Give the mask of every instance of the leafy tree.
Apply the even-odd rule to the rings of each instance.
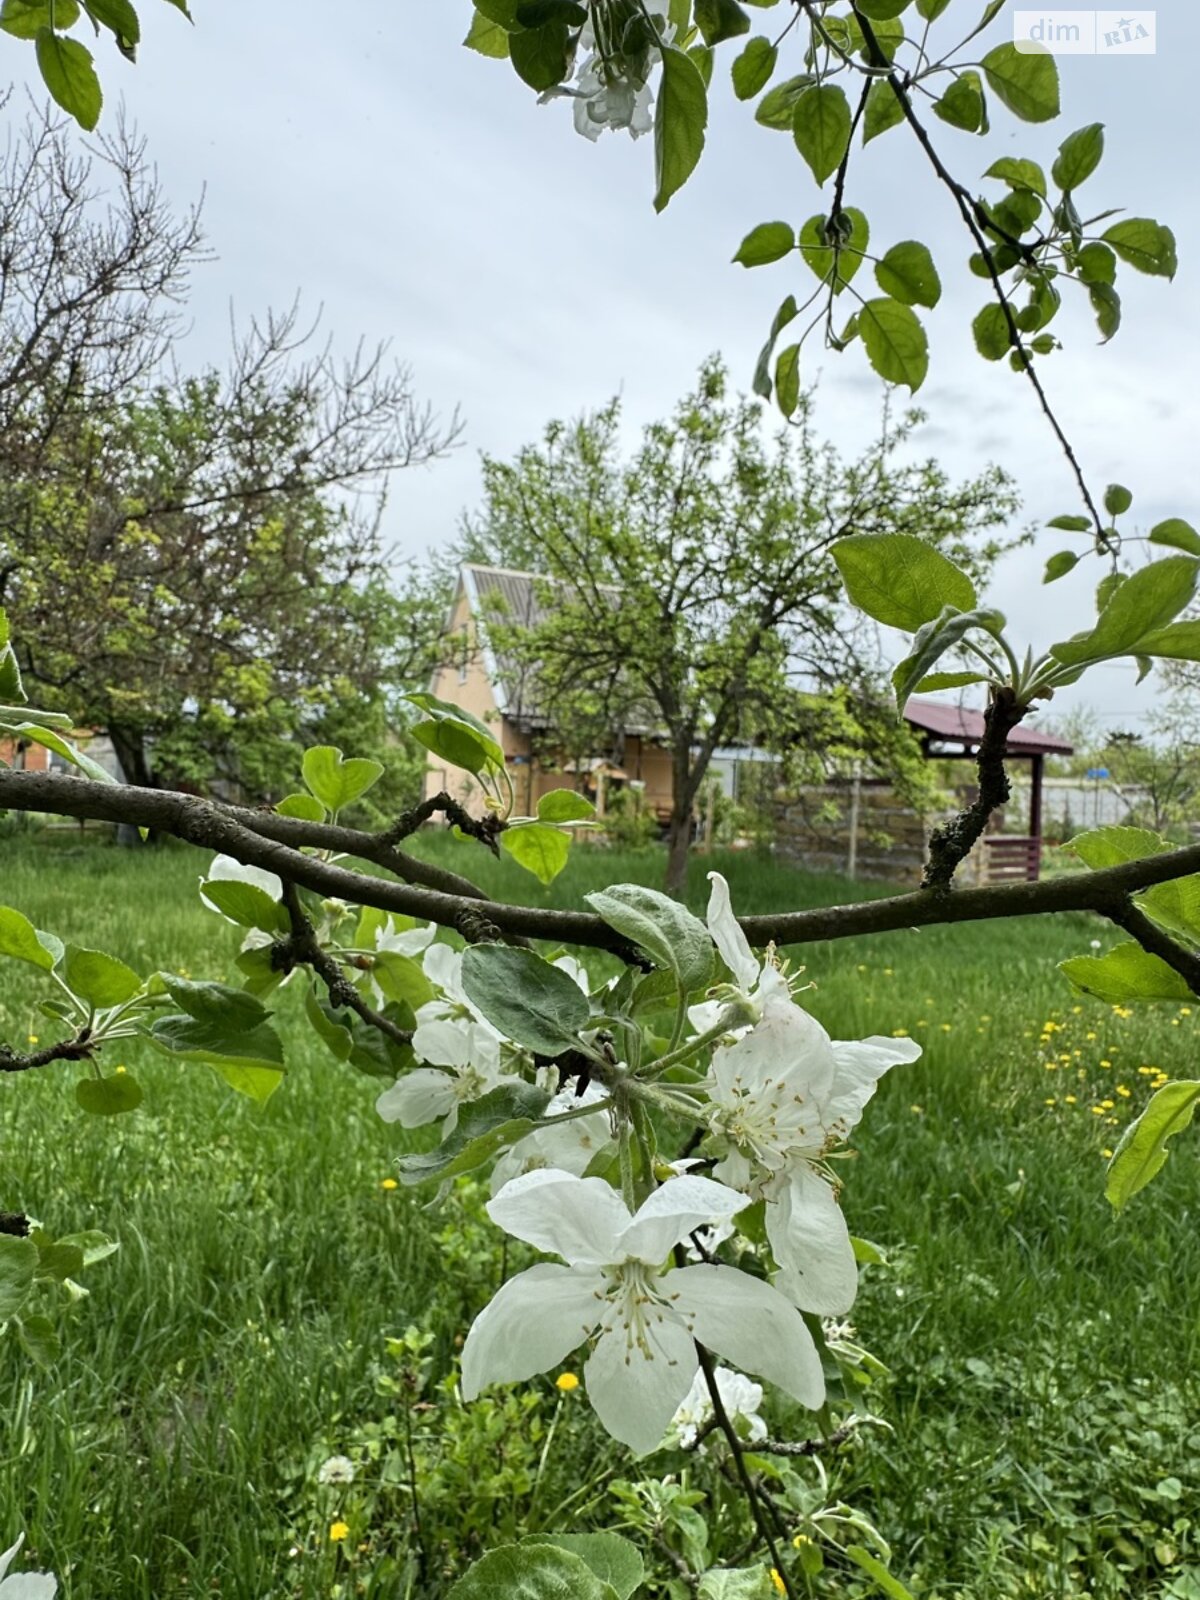
[[[256,796],[277,792],[289,766],[288,741],[298,734],[316,738],[351,705],[382,724],[389,694],[427,671],[446,596],[436,573],[409,571],[396,593],[380,531],[383,495],[391,470],[436,458],[456,436],[416,401],[408,369],[389,364],[385,347],[358,350],[344,363],[301,326],[296,306],[239,336],[227,371],[185,376],[164,367],[188,270],[203,254],[195,218],[175,221],[144,166],[140,144],[124,133],[103,147],[98,168],[112,180],[106,207],[94,193],[97,162],[74,157],[61,126],[41,118],[0,161],[0,223],[14,256],[13,287],[0,304],[0,595],[21,640],[19,665],[46,705],[108,732],[130,781],[206,784],[219,777]]]
[[[999,532],[1017,506],[1009,478],[996,467],[956,486],[933,460],[910,465],[897,459],[919,416],[885,420],[879,439],[852,463],[815,439],[809,399],[798,405],[795,424],[768,442],[757,403],[729,396],[725,367],[714,358],[668,420],[651,425],[628,461],[621,460],[619,401],[570,424],[555,422],[511,463],[484,460],[484,507],[464,523],[464,557],[541,573],[548,580],[542,617],[532,625],[494,613],[486,626],[506,657],[523,662],[535,684],[534,697],[567,742],[638,723],[659,731],[671,754],[673,778],[667,882],[675,890],[684,882],[694,804],[717,746],[751,741],[794,756],[848,741],[819,734],[811,689],[847,688],[859,720],[857,740],[902,760],[905,740],[881,706],[875,634],[847,611],[829,547],[849,533],[912,532],[974,569],[985,570],[1001,547]]]

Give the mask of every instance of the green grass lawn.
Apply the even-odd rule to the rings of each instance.
[[[297,1026],[290,1027],[288,1080],[264,1110],[236,1096],[207,1071],[130,1049],[125,1060],[147,1091],[142,1109],[124,1119],[90,1119],[75,1108],[72,1066],[0,1079],[0,1209],[25,1209],[59,1234],[95,1226],[121,1239],[120,1254],[89,1271],[90,1298],[64,1317],[64,1354],[52,1371],[36,1370],[10,1339],[0,1342],[0,1542],[26,1527],[38,1561],[60,1572],[67,1600],[441,1594],[439,1567],[405,1589],[393,1580],[412,1505],[402,1482],[374,1501],[314,1482],[326,1456],[353,1448],[390,1483],[407,1459],[406,1427],[416,1425],[426,1530],[450,1568],[456,1553],[517,1525],[611,1525],[610,1477],[632,1466],[547,1384],[464,1412],[445,1399],[454,1335],[488,1297],[502,1268],[500,1236],[480,1228],[470,1194],[440,1210],[402,1189],[384,1188],[402,1137],[373,1115],[374,1084],[339,1067]],[[1103,1198],[1103,1155],[1147,1097],[1156,1072],[1194,1077],[1196,1015],[1174,1005],[1128,1015],[1070,995],[1053,962],[1111,934],[1104,925],[1076,915],[1051,921],[930,929],[789,951],[811,978],[810,1007],[837,1038],[905,1029],[926,1047],[921,1062],[891,1073],[866,1116],[844,1197],[852,1230],[884,1248],[889,1265],[867,1269],[854,1318],[859,1337],[891,1370],[861,1401],[892,1429],[865,1431],[831,1468],[837,1491],[870,1513],[892,1542],[894,1570],[921,1596],[1200,1600],[1200,1259],[1196,1150],[1184,1140],[1156,1187],[1114,1218]],[[59,836],[47,844],[0,842],[0,898],[64,937],[111,951],[137,967],[227,977],[238,934],[198,908],[199,855],[181,848],[123,853]],[[584,848],[547,892],[508,862],[473,863],[490,892],[573,906],[586,889],[619,879],[661,880],[662,855]],[[837,901],[855,890],[748,853],[717,857],[743,913]],[[49,1036],[32,969],[0,964],[0,1040]],[[533,1488],[548,1418],[566,1412],[551,1466]],[[387,1343],[413,1324],[438,1336],[411,1357]],[[695,861],[690,898],[702,910],[706,862]],[[405,1367],[417,1373],[422,1401],[407,1409]],[[869,1587],[817,1586],[814,1594],[868,1594]],[[420,847],[444,856],[452,842],[431,837]]]

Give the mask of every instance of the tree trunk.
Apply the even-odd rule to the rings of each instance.
[[[141,787],[155,787],[143,735],[138,731],[109,723],[107,731],[126,783]]]
[[[677,805],[673,810],[669,824],[667,837],[668,853],[665,886],[666,892],[676,898],[682,898],[686,885],[692,826],[690,806],[681,815]]]

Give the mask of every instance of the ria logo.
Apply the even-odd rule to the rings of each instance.
[[[1057,55],[1146,55],[1156,53],[1156,11],[1096,11],[1076,9],[1017,10],[1013,15],[1014,41],[1017,49],[1026,53],[1049,53]]]

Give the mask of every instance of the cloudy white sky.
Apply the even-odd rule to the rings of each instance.
[[[622,391],[630,430],[668,410],[707,353],[722,351],[745,387],[773,309],[808,270],[795,261],[747,272],[729,259],[753,224],[781,216],[799,223],[822,203],[788,136],[759,128],[728,89],[729,46],[719,55],[708,151],[696,175],[661,217],[652,212],[652,140],[607,134],[595,146],[574,134],[567,103],[541,107],[508,66],[462,49],[470,0],[361,0],[351,8],[304,0],[193,0],[194,28],[169,5],[143,0],[144,44],[136,68],[100,51],[110,111],[120,96],[144,133],[168,193],[183,207],[204,191],[204,225],[218,260],[197,272],[185,361],[220,361],[227,347],[230,306],[240,317],[302,297],[340,341],[387,338],[413,368],[419,393],[444,412],[462,407],[466,445],[450,460],[395,481],[388,528],[399,550],[413,554],[448,537],[479,491],[478,453],[511,454],[551,417],[574,414]],[[1044,365],[1045,379],[1092,482],[1124,481],[1136,494],[1130,529],[1176,514],[1195,522],[1200,319],[1194,264],[1200,256],[1200,208],[1194,187],[1195,87],[1200,11],[1194,0],[1160,0],[1155,56],[1060,58],[1065,115],[1047,128],[1017,122],[994,102],[988,143],[933,123],[950,166],[971,185],[995,156],[1020,153],[1049,164],[1064,133],[1095,119],[1106,123],[1107,157],[1083,193],[1092,209],[1121,205],[1174,226],[1182,265],[1173,285],[1121,268],[1126,325],[1103,351],[1086,305],[1070,305],[1055,325],[1067,348]],[[930,318],[932,375],[918,402],[930,414],[919,447],[964,475],[996,460],[1018,476],[1029,522],[1078,508],[1072,478],[1022,379],[975,356],[968,324],[985,297],[965,271],[966,246],[947,194],[912,156],[906,130],[895,129],[855,159],[847,200],[868,212],[874,246],[918,236],[931,243],[948,293]],[[1091,567],[1041,590],[1041,564],[1065,539],[1050,533],[1005,566],[992,598],[1041,644],[1087,622]],[[819,380],[818,430],[851,454],[876,428],[880,391],[856,345],[842,356],[811,354],[805,376]],[[1110,668],[1073,692],[1122,727],[1151,706],[1153,690]],[[947,17],[959,38],[983,4],[954,0]],[[1012,32],[1006,10],[983,38],[978,54]],[[19,74],[27,50],[12,40],[2,46],[9,73]],[[753,13],[766,32],[783,11]]]

